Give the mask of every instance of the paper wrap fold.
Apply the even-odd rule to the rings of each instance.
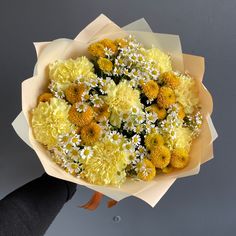
[[[34,43],[38,59],[34,71],[34,76],[22,82],[22,111],[17,117],[12,124],[19,137],[36,152],[45,170],[49,175],[88,187],[118,201],[129,196],[134,196],[141,199],[154,207],[161,198],[175,181],[177,178],[197,174],[201,164],[213,158],[213,142],[217,137],[217,133],[215,129],[210,116],[213,109],[213,104],[211,96],[205,87],[202,82],[204,71],[204,58],[192,55],[182,54],[180,39],[178,35],[172,35],[153,33],[150,27],[144,19],[141,19],[121,28],[102,14],[80,32],[74,40],[66,39],[58,39],[51,42],[46,42]],[[188,166],[182,170],[178,171],[173,174],[157,176],[153,181],[147,182],[136,181],[128,179],[120,188],[108,186],[99,186],[88,183],[67,173],[52,160],[48,151],[39,143],[34,139],[30,125],[29,111],[37,105],[37,96],[44,91],[48,83],[46,75],[46,68],[48,64],[58,59],[75,58],[82,55],[89,57],[87,50],[88,45],[93,42],[105,38],[113,39],[125,36],[128,34],[135,35],[136,39],[142,42],[145,47],[149,48],[153,45],[170,54],[173,61],[173,65],[174,69],[182,72],[187,72],[196,80],[199,92],[200,102],[202,107],[203,123],[201,135],[194,141],[191,151],[191,160]]]

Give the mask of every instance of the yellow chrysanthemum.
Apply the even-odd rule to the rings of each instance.
[[[169,164],[169,165],[162,169],[162,173],[168,174],[174,171],[174,167]]]
[[[177,148],[172,151],[170,164],[175,168],[184,168],[189,162],[189,156],[188,152],[184,149],[180,148]]]
[[[180,74],[179,77],[178,75],[180,81],[180,85],[175,89],[176,101],[182,104],[184,108],[186,114],[191,114],[197,106],[199,102],[198,92],[197,89],[194,79],[187,75]]]
[[[140,162],[138,163],[137,168],[138,172],[137,170],[137,177],[142,180],[147,181],[149,181],[153,179],[156,175],[156,169],[154,165],[153,165],[151,161],[146,158],[145,158]]]
[[[147,111],[153,112],[157,114],[158,120],[162,120],[166,117],[167,113],[165,108],[161,108],[156,105],[157,104],[152,104],[151,106],[147,107]]]
[[[159,93],[157,98],[157,102],[158,106],[162,107],[163,108],[167,108],[173,104],[174,104],[176,100],[174,91],[171,88],[164,86],[160,88]]]
[[[155,81],[151,80],[146,83],[142,85],[142,88],[144,93],[147,97],[147,98],[151,100],[157,98],[158,93],[159,91],[159,87],[157,83]]]
[[[83,143],[83,144],[88,145],[92,145],[96,142],[97,142],[100,137],[101,133],[101,128],[97,123],[93,122],[92,122],[88,125],[84,126],[81,130],[81,139]]]
[[[93,156],[84,160],[83,166],[83,170],[80,176],[87,181],[93,184],[102,185],[113,185],[118,186],[125,182],[126,176],[125,168],[127,167],[128,163],[128,156],[127,152],[123,152],[120,145],[110,141],[108,138],[105,138],[101,141],[96,143],[93,147]]]
[[[94,68],[92,63],[84,56],[80,57],[76,58],[78,59],[71,59],[59,61],[55,61],[54,63],[49,64],[49,79],[61,84],[62,88],[65,89],[69,84],[73,82],[79,77],[83,77],[84,81],[91,80],[89,79],[94,78],[97,76],[92,72],[94,72]]]
[[[121,82],[117,85],[116,86],[114,82],[111,82],[107,91],[107,95],[105,98],[106,103],[109,105],[109,108],[111,112],[110,122],[111,121],[113,125],[118,126],[120,125],[121,121],[121,114],[125,113],[129,113],[131,110],[131,108],[136,107],[137,109],[141,109],[142,105],[140,101],[140,95],[139,91],[130,87],[128,81],[127,82],[126,80]]]
[[[93,119],[94,115],[93,113],[93,109],[89,106],[87,107],[86,111],[82,112],[78,112],[76,106],[76,104],[72,104],[74,105],[70,108],[68,115],[69,114],[68,118],[71,122],[72,123],[80,127],[82,127],[89,124]]]
[[[38,103],[42,102],[46,102],[50,101],[50,100],[53,96],[53,94],[51,93],[46,92],[42,94],[38,97]]]
[[[169,72],[164,72],[160,77],[164,84],[164,85],[173,89],[177,88],[180,84],[180,79],[171,71],[167,71]]]
[[[105,49],[103,45],[104,44],[102,44],[98,42],[96,43],[94,43],[90,45],[89,44],[88,51],[92,56],[97,57],[105,57]]]
[[[70,107],[64,100],[55,98],[51,98],[49,102],[40,102],[37,107],[32,110],[32,126],[35,139],[39,142],[45,145],[50,149],[57,143],[57,139],[60,134],[69,133],[74,127],[68,119],[68,114]]]
[[[114,41],[110,39],[106,38],[98,42],[100,43],[106,48],[110,49],[113,53],[116,53],[117,51],[117,47]]]
[[[163,52],[157,48],[153,48],[146,51],[148,55],[146,55],[148,59],[150,59],[154,60],[157,64],[157,69],[162,73],[169,71],[173,70],[172,69],[171,61],[170,56]]]
[[[121,48],[123,48],[127,46],[128,44],[128,43],[125,39],[121,38],[119,38],[114,41],[116,45],[120,47]]]
[[[170,162],[171,156],[169,149],[163,145],[159,146],[156,146],[153,150],[152,148],[150,156],[151,160],[155,167],[162,169],[166,167]]]
[[[109,106],[107,104],[103,104],[103,105],[98,107],[94,107],[95,116],[95,120],[99,122],[103,121],[109,118],[110,114],[109,110]]]
[[[161,135],[157,133],[150,133],[149,135],[148,133],[145,139],[145,145],[148,150],[151,150],[157,146],[162,145],[164,144],[164,140],[162,136],[163,135]]]
[[[83,83],[79,84],[71,84],[67,89],[66,87],[65,94],[66,98],[69,102],[73,104],[77,102],[81,102],[82,100],[82,96],[86,89],[86,85]]]
[[[111,72],[113,68],[113,64],[109,59],[100,57],[97,62],[100,69],[105,72],[107,73]]]

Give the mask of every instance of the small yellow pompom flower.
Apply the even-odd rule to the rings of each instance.
[[[159,91],[159,87],[157,83],[155,81],[151,80],[146,83],[142,85],[142,88],[144,93],[147,97],[147,98],[151,100],[157,98],[158,93]]]
[[[117,51],[117,47],[114,41],[110,39],[106,38],[98,42],[100,43],[106,48],[110,49],[113,53],[116,53]]]
[[[151,150],[151,154],[150,155],[151,161],[154,165],[156,167],[162,169],[166,167],[170,162],[171,156],[171,154],[168,148],[163,145],[159,146],[158,146]]]
[[[93,157],[82,160],[83,170],[80,176],[87,181],[93,184],[102,185],[112,185],[119,186],[126,181],[126,174],[125,169],[129,163],[128,158],[128,154],[126,151],[122,151],[121,145],[111,141],[105,137],[104,139],[96,143],[93,147]]]
[[[81,139],[83,143],[83,144],[88,145],[92,145],[96,142],[97,142],[101,135],[101,128],[97,123],[93,122],[92,122],[88,125],[84,126],[81,130]]]
[[[96,75],[92,72],[94,72],[94,68],[92,63],[84,56],[80,57],[76,58],[78,59],[59,60],[54,62],[54,63],[49,64],[49,79],[58,83],[62,86],[63,90],[64,89],[69,85],[75,81],[79,76],[83,77],[84,81],[91,80],[91,78],[96,78]]]
[[[174,91],[171,88],[164,86],[160,88],[159,93],[157,98],[157,102],[158,106],[162,107],[163,108],[167,108],[171,105],[174,104],[176,100]]]
[[[121,38],[119,38],[114,41],[117,46],[121,48],[123,48],[127,46],[128,44],[128,43],[125,39]]]
[[[38,103],[43,102],[49,102],[52,97],[53,97],[53,94],[51,93],[46,92],[42,94],[38,97]]]
[[[98,107],[94,107],[95,116],[95,120],[99,122],[101,122],[109,118],[110,114],[109,110],[109,106],[107,104],[103,104],[103,105]]]
[[[156,105],[158,104],[152,104],[151,106],[147,107],[147,111],[153,112],[157,114],[157,116],[158,120],[162,120],[166,117],[167,113],[165,108],[161,108]]]
[[[153,48],[148,50],[147,51],[147,58],[155,61],[157,66],[157,69],[162,73],[166,72],[167,71],[171,71],[172,69],[171,60],[170,56],[163,52],[157,48]]]
[[[82,127],[89,124],[93,119],[93,110],[89,105],[86,110],[87,111],[82,112],[78,112],[76,106],[76,104],[73,104],[69,111],[69,117],[68,117],[71,122],[72,123],[80,127]]]
[[[113,68],[113,64],[109,59],[100,57],[97,62],[100,69],[105,72],[107,73],[111,72]]]
[[[137,173],[137,177],[142,180],[145,181],[149,181],[153,179],[156,175],[156,169],[154,165],[153,165],[151,161],[146,158],[145,158],[140,162],[138,163],[137,168],[138,169]]]
[[[174,171],[174,167],[169,164],[169,165],[162,169],[162,173],[168,174]]]
[[[80,83],[82,84],[73,84],[68,87],[65,91],[65,95],[67,100],[72,104],[76,103],[77,102],[81,102],[82,100],[82,96],[86,89],[86,87],[84,83]]]
[[[163,135],[161,135],[157,133],[150,133],[149,135],[148,133],[145,139],[145,145],[148,150],[151,150],[157,146],[162,145],[164,144],[164,140],[162,136]]]
[[[96,43],[94,43],[90,45],[89,44],[88,51],[92,56],[97,57],[105,57],[105,49],[103,45],[104,44],[102,44],[98,42]]]
[[[169,71],[167,72],[163,72],[165,73],[161,74],[160,78],[161,78],[165,86],[169,87],[173,89],[177,88],[180,84],[180,80],[173,72]]]
[[[171,166],[175,167],[176,168],[184,168],[189,162],[189,158],[190,160],[188,152],[184,149],[180,148],[177,148],[173,150],[171,156],[171,160],[170,162]]]
[[[75,128],[68,119],[68,114],[70,107],[64,100],[55,98],[54,97],[50,99],[50,102],[40,102],[37,107],[32,110],[32,127],[34,136],[37,141],[45,145],[50,149],[57,144],[57,140],[59,135],[71,132]]]

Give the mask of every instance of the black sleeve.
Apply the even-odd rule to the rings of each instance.
[[[0,201],[0,236],[35,236],[44,235],[44,234],[51,223],[65,203],[72,197],[76,190],[76,184],[75,184],[51,177],[45,174],[40,177],[34,180],[21,187],[8,195]]]

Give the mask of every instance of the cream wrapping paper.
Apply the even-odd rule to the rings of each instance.
[[[49,42],[34,43],[38,59],[34,71],[34,76],[22,82],[22,111],[17,117],[12,124],[19,137],[36,152],[45,170],[49,175],[85,186],[96,191],[100,192],[109,197],[119,201],[129,196],[134,196],[141,199],[154,207],[161,198],[175,181],[178,178],[196,174],[199,172],[201,164],[213,158],[213,141],[218,137],[210,116],[213,108],[212,97],[205,87],[202,82],[204,71],[204,58],[191,55],[182,54],[181,45],[179,36],[163,34],[152,33],[151,28],[144,19],[141,19],[121,28],[102,14],[81,31],[74,40],[66,39],[60,39]],[[82,55],[89,57],[87,50],[88,44],[106,37],[113,39],[119,37],[125,36],[128,34],[132,34],[145,45],[144,46],[149,48],[153,45],[170,54],[173,59],[173,68],[182,72],[187,72],[196,79],[202,108],[203,118],[204,116],[202,131],[200,137],[194,141],[191,151],[191,161],[187,167],[172,174],[157,176],[153,181],[147,182],[128,180],[119,188],[108,186],[99,186],[88,183],[67,173],[55,163],[51,159],[48,151],[34,139],[30,125],[29,111],[36,106],[38,95],[43,92],[47,83],[46,79],[46,68],[49,63],[58,59],[75,58]]]

